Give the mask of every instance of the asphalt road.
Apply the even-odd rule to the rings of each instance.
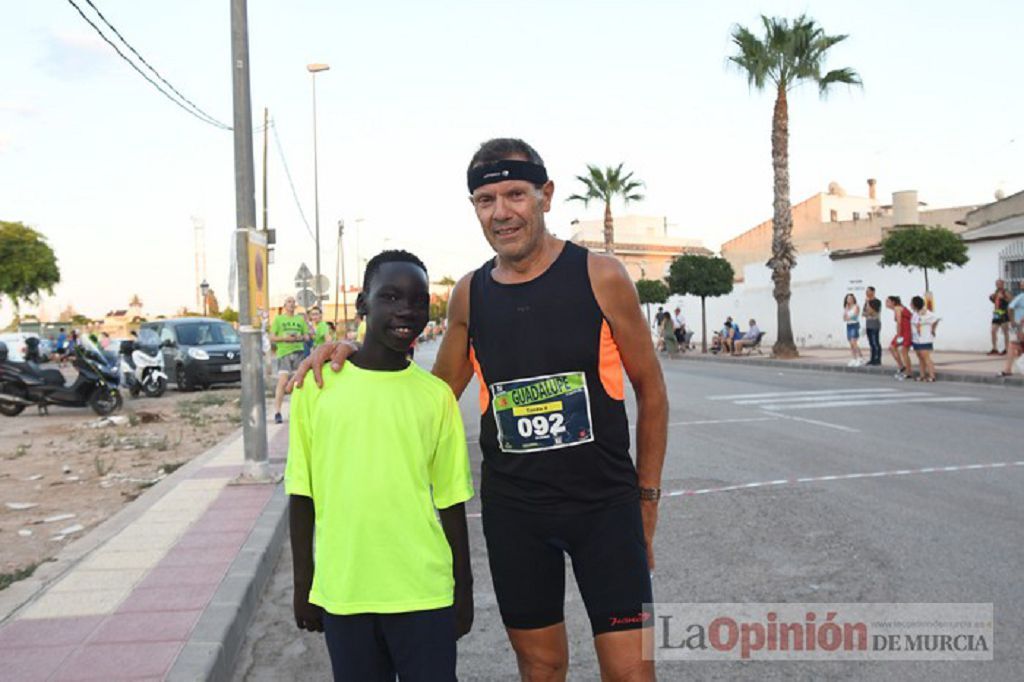
[[[666,492],[701,491],[663,499],[656,548],[655,598],[660,602],[993,603],[995,616],[993,662],[659,662],[660,680],[790,680],[795,679],[1024,680],[1024,590],[1021,586],[1024,466],[961,468],[1024,461],[1024,391],[996,386],[903,382],[875,376],[666,360],[664,366],[671,404],[669,443],[663,482]],[[290,558],[286,549],[255,618],[236,673],[236,680],[329,679],[329,661],[319,637],[295,630],[291,614]],[[477,609],[474,630],[459,643],[459,673],[462,680],[518,680],[514,657],[506,641],[491,588],[479,519],[470,519]],[[586,614],[568,569],[566,612],[572,657],[570,679],[599,680]],[[470,386],[461,402],[471,444],[478,429],[475,386]],[[470,446],[475,474],[479,476],[479,447]],[[419,361],[429,363],[434,349],[427,347]]]

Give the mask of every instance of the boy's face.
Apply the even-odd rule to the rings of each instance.
[[[391,262],[382,264],[372,280],[364,302],[366,314],[366,340],[372,339],[395,351],[405,353],[425,327],[429,313],[429,291],[426,273],[419,267],[411,263],[401,262]]]

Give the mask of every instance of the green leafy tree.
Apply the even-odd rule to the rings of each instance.
[[[648,323],[650,324],[651,320],[650,309],[650,304],[665,304],[670,293],[667,284],[661,280],[654,280],[640,279],[635,284],[641,304],[645,305]]]
[[[232,323],[237,323],[239,320],[239,315],[238,311],[233,310],[229,305],[219,315],[220,319]]]
[[[744,26],[735,26],[731,38],[738,51],[728,59],[746,74],[750,86],[759,90],[772,89],[776,93],[771,131],[774,186],[772,255],[767,264],[772,270],[773,294],[777,303],[778,335],[773,351],[776,357],[796,357],[798,353],[794,341],[789,304],[791,293],[791,271],[797,262],[792,240],[792,215],[791,211],[788,144],[789,138],[788,92],[803,82],[815,83],[823,99],[832,85],[838,84],[861,85],[858,73],[848,67],[822,73],[828,50],[848,37],[844,35],[829,35],[812,19],[803,14],[794,20],[761,16],[765,36],[759,38]]]
[[[724,258],[700,255],[683,255],[675,258],[670,265],[669,286],[671,293],[681,295],[693,295],[701,298],[702,333],[702,353],[707,353],[707,333],[705,301],[707,297],[719,297],[730,293],[733,289],[734,272],[730,263]]]
[[[909,225],[895,227],[882,241],[883,258],[878,262],[881,267],[899,266],[911,269],[920,268],[924,272],[925,292],[930,291],[928,273],[930,269],[942,273],[954,266],[961,267],[968,262],[967,246],[952,230],[939,226]]]
[[[53,288],[60,280],[60,273],[54,253],[43,235],[20,222],[10,222],[0,221],[0,296],[7,296],[11,301],[17,314],[21,302],[37,302],[40,294],[44,292],[52,294]]]
[[[627,206],[632,201],[641,201],[645,197],[637,191],[644,187],[641,181],[633,179],[633,172],[623,174],[623,164],[621,163],[616,167],[608,167],[603,170],[596,165],[587,165],[588,175],[576,177],[584,186],[585,190],[583,194],[573,194],[565,201],[578,201],[583,203],[586,208],[592,200],[604,202],[604,239],[605,253],[614,254],[614,231],[611,204],[614,198],[620,197]]]

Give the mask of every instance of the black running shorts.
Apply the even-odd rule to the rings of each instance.
[[[515,510],[485,503],[482,518],[493,584],[505,627],[517,629],[538,629],[564,621],[565,568],[564,553],[570,556],[574,574],[590,619],[594,635],[652,625],[652,615],[643,605],[653,602],[639,500],[592,512],[568,515],[548,515]]]

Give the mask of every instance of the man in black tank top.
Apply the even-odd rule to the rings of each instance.
[[[653,543],[667,433],[668,403],[663,379],[633,283],[617,258],[595,254],[556,238],[544,226],[555,189],[537,152],[520,139],[495,139],[482,144],[466,172],[473,207],[496,257],[459,281],[450,295],[448,326],[433,371],[460,396],[475,373],[480,383],[481,445],[484,455],[481,486],[482,517],[496,598],[524,680],[564,680],[568,671],[568,646],[563,613],[565,581],[564,556],[567,552],[589,616],[603,679],[654,680],[653,651],[642,651],[642,628],[654,625],[645,604],[653,601],[649,571],[654,569]],[[623,366],[636,395],[638,408],[636,467],[630,457]],[[310,363],[316,376],[329,359],[337,369],[351,351],[338,344],[317,349]],[[310,367],[300,369],[299,382]]]

